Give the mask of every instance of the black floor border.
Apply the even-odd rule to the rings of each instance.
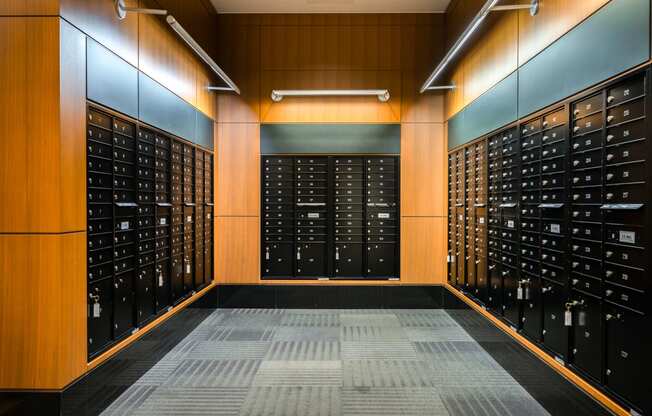
[[[215,293],[208,293],[203,302],[192,307],[225,308],[318,309],[431,309],[454,308],[469,308],[440,285],[336,285],[218,285]]]

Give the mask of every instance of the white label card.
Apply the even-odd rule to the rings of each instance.
[[[566,310],[564,314],[564,325],[569,327],[572,326],[572,313],[570,310]]]
[[[620,231],[619,234],[619,241],[624,243],[635,244],[636,242],[636,233],[631,231]]]
[[[191,273],[191,266],[188,264],[186,267],[186,272],[187,274]]]
[[[485,218],[484,217],[480,217],[479,219],[479,223],[482,224],[486,223],[485,222]]]
[[[128,230],[129,228],[129,221],[122,221],[120,224],[120,229],[123,230]]]
[[[164,285],[163,276],[163,275],[161,272],[158,277],[158,286],[161,287]]]
[[[513,220],[508,220],[507,224],[508,228],[514,228],[515,224]]]
[[[101,313],[101,308],[99,303],[95,302],[93,305],[93,318],[99,318]]]
[[[560,232],[560,224],[551,224],[550,229],[551,233],[554,233],[559,234]]]
[[[390,214],[388,213],[379,213],[378,216],[379,219],[388,219],[390,218]]]
[[[160,225],[166,225],[166,218],[164,217],[162,218],[160,218]]]
[[[319,218],[319,213],[308,213],[308,218]]]

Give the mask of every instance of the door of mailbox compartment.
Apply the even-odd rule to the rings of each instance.
[[[89,356],[92,356],[100,351],[111,342],[113,331],[112,315],[113,309],[113,282],[112,278],[106,279],[89,284],[88,289],[88,306],[87,310],[88,330],[87,348]]]
[[[573,308],[573,313],[572,342],[570,358],[573,364],[586,373],[594,379],[600,381],[602,376],[602,360],[603,354],[602,331],[602,307],[600,299],[574,290],[571,297],[572,301],[577,302]]]
[[[567,297],[564,286],[558,284],[548,280],[542,280],[542,300],[544,317],[543,326],[543,339],[544,345],[552,351],[556,355],[565,359],[567,355],[568,345],[568,328],[565,324],[564,320],[565,316]]]

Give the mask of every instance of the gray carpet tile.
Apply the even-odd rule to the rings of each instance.
[[[372,341],[342,341],[342,358],[348,360],[383,360],[390,359],[417,360],[416,351],[412,343],[407,340],[376,340]]]
[[[248,390],[243,388],[180,388],[158,387],[132,414],[136,416],[176,416],[183,415],[238,416]]]
[[[129,363],[114,363],[125,371],[125,382],[135,383],[104,411],[103,415],[157,415],[346,416],[416,415],[447,416],[548,415],[545,411],[463,328],[477,324],[471,315],[460,326],[445,310],[313,310],[219,309],[207,317],[166,355],[137,380],[130,380]],[[136,348],[130,355],[139,355]]]
[[[387,360],[345,360],[343,363],[343,378],[342,382],[344,387],[392,387],[396,388],[415,387],[431,387],[432,383],[431,372],[427,364],[419,361]]]
[[[277,387],[270,386],[266,387],[255,387],[250,390],[240,412],[240,416],[336,416],[341,414],[341,391],[340,387],[316,386],[289,386]]]
[[[270,346],[264,360],[296,361],[307,360],[311,361],[334,360],[341,360],[341,346],[339,341],[275,341]]]
[[[264,361],[261,364],[252,384],[255,386],[324,386],[341,387],[342,367],[341,361]]]
[[[449,415],[436,390],[432,388],[343,388],[342,395],[342,415],[351,416],[385,416],[445,416]]]
[[[261,361],[244,359],[242,360],[185,360],[180,363],[167,380],[165,384],[169,386],[186,387],[196,386],[203,387],[245,387],[250,386],[258,371]]]

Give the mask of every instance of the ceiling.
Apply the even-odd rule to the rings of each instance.
[[[451,0],[210,0],[218,13],[429,13],[444,12]]]

